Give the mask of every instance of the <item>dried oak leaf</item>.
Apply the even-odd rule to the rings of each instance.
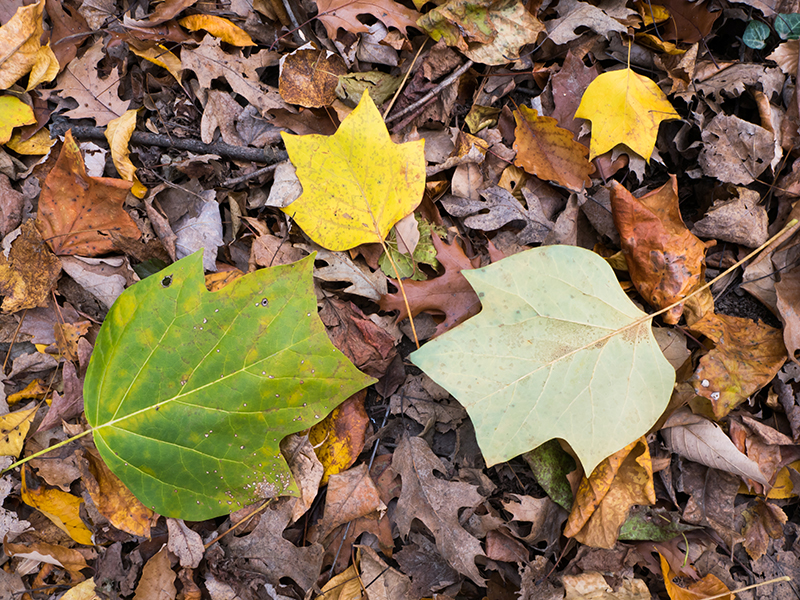
[[[367,33],[370,29],[358,20],[358,15],[367,14],[371,15],[382,22],[388,27],[394,27],[405,33],[408,27],[418,28],[416,21],[420,17],[419,13],[391,0],[318,0],[317,4],[318,12],[318,18],[325,27],[329,38],[336,39],[338,27],[352,33]]]
[[[405,280],[403,283],[413,318],[422,312],[429,312],[446,317],[437,326],[434,337],[441,334],[476,314],[480,309],[480,302],[477,295],[460,272],[465,269],[474,269],[473,265],[456,242],[450,245],[445,244],[437,235],[432,235],[432,241],[437,251],[437,259],[446,270],[441,276],[425,281],[417,281]],[[381,309],[385,311],[398,310],[397,322],[401,321],[409,316],[404,303],[402,293],[398,292],[381,296],[379,304]]]
[[[457,571],[469,577],[479,585],[484,585],[484,580],[481,576],[474,561],[476,557],[484,555],[479,541],[464,529],[459,521],[459,510],[463,507],[476,508],[484,499],[477,491],[477,486],[462,482],[450,481],[436,477],[434,471],[445,475],[447,468],[422,439],[417,437],[404,437],[397,446],[392,459],[392,471],[400,475],[402,480],[402,491],[393,516],[401,536],[408,537],[413,519],[421,520],[434,536],[439,553]]]
[[[681,217],[678,205],[677,179],[672,175],[670,181],[660,188],[637,199],[619,183],[612,181],[611,198],[613,220],[620,234],[622,250],[626,258],[632,281],[644,299],[655,308],[661,309],[683,298],[705,281],[705,252],[714,242],[705,244],[687,229]],[[677,324],[684,310],[681,303],[664,314],[664,321],[669,324]]]
[[[108,253],[116,248],[110,233],[114,232],[121,236],[138,239],[142,236],[136,224],[123,208],[124,201],[133,184],[120,179],[92,177],[88,175],[78,146],[69,131],[65,135],[64,145],[55,165],[45,179],[39,202],[39,211],[36,222],[37,227],[56,255],[68,255],[95,256]]]
[[[590,174],[595,170],[594,165],[587,160],[588,148],[574,140],[571,132],[558,126],[556,119],[544,116],[539,116],[536,110],[522,106],[514,115],[516,122],[514,149],[518,152],[514,164],[541,179],[552,181],[568,189],[578,192],[591,184]]]
[[[691,325],[692,330],[705,336],[714,342],[715,347],[701,358],[691,382],[697,394],[709,400],[715,419],[721,419],[750,396],[771,381],[786,361],[787,355],[781,330],[747,319],[727,315],[707,314],[699,321]]]
[[[10,313],[25,309],[47,306],[52,292],[58,280],[61,270],[61,261],[49,250],[31,219],[20,227],[20,235],[11,242],[11,247],[8,253],[0,253],[0,292],[4,297],[1,309],[5,312]]]
[[[585,475],[580,484],[564,533],[568,537],[573,537],[578,541],[589,546],[611,549],[616,544],[620,528],[627,517],[630,508],[634,505],[647,505],[654,504],[656,500],[653,480],[652,463],[648,446],[645,438],[640,438],[601,462],[587,479]]]

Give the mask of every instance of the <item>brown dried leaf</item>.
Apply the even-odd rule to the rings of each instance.
[[[361,23],[357,17],[362,14],[372,15],[389,27],[393,27],[405,33],[408,27],[418,28],[416,21],[420,17],[419,13],[391,0],[319,0],[317,4],[318,12],[318,18],[325,27],[329,38],[336,39],[338,27],[352,33],[364,33],[369,31],[368,27]]]
[[[339,77],[347,73],[347,68],[342,58],[337,54],[332,54],[326,50],[300,49],[286,56],[283,62],[279,79],[279,92],[285,102],[302,106],[308,108],[321,108],[329,105],[337,98],[336,89],[339,82]]]
[[[683,298],[704,282],[705,262],[705,251],[715,242],[709,242],[707,246],[687,229],[681,217],[678,204],[677,179],[672,175],[670,181],[660,188],[637,199],[619,183],[612,182],[611,199],[614,222],[620,234],[622,249],[628,265],[631,278],[637,290],[653,308],[661,309]],[[678,305],[664,315],[664,321],[669,324],[677,324],[683,311],[683,305]]]
[[[199,565],[204,555],[205,551],[202,539],[199,534],[189,528],[182,519],[167,518],[167,526],[169,535],[168,548],[173,554],[177,556],[182,567],[194,569]]]
[[[755,505],[750,507],[743,512],[745,523],[742,533],[745,538],[743,544],[748,554],[754,562],[759,559],[766,553],[769,543],[769,539],[781,539],[784,534],[783,526],[787,521],[787,516],[782,509],[778,506],[758,498]]]
[[[0,253],[0,293],[4,296],[2,310],[10,313],[25,309],[47,306],[61,272],[61,262],[47,247],[35,225],[33,220],[28,220],[21,228],[19,237],[12,241],[9,253]]]
[[[379,492],[369,474],[366,463],[362,463],[358,466],[344,472],[332,475],[329,479],[323,519],[319,525],[319,539],[323,538],[336,527],[372,513],[386,511],[386,506],[381,500]]]
[[[141,577],[136,589],[134,600],[174,600],[177,590],[174,584],[176,575],[171,566],[171,562],[166,544],[164,544],[160,551],[148,560],[143,568]]]

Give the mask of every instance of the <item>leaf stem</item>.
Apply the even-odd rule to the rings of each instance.
[[[414,340],[417,350],[420,346],[411,310],[400,274],[395,262],[392,257],[388,247],[384,240],[382,238],[380,242],[386,255],[390,262],[397,278],[397,284],[403,298],[404,306],[406,310],[411,327]]]
[[[791,581],[791,577],[787,576],[783,576],[777,578],[733,590],[728,592],[706,597],[702,600],[715,600],[728,597],[733,597],[733,595],[744,591],[781,582]]]
[[[33,459],[37,458],[54,450],[64,446],[85,436],[94,430],[90,427],[89,429],[56,444],[39,451],[23,459],[17,461],[1,471],[0,474],[5,473],[24,464]]]

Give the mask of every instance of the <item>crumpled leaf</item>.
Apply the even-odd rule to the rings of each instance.
[[[54,488],[48,488],[33,475],[30,467],[24,465],[22,469],[22,487],[19,495],[24,503],[38,510],[51,520],[57,527],[69,535],[75,542],[85,545],[93,545],[92,538],[92,533],[84,524],[80,516],[80,507],[83,502],[81,498]]]
[[[61,424],[62,420],[66,421],[81,414],[83,410],[82,382],[78,378],[76,369],[73,363],[68,360],[64,363],[63,372],[64,393],[53,392],[52,403],[37,431],[46,431]],[[69,325],[56,324],[56,327]]]
[[[20,310],[47,306],[61,273],[61,261],[50,251],[37,230],[33,220],[28,220],[20,229],[20,234],[11,241],[9,253],[0,252],[0,292],[4,297],[2,305],[3,312],[12,313]]]
[[[344,119],[334,136],[311,135],[301,136],[282,134],[287,151],[303,187],[303,195],[281,210],[294,219],[304,232],[316,242],[329,250],[347,250],[365,243],[382,242],[396,222],[412,212],[421,202],[425,184],[424,140],[399,144],[392,142],[385,124],[369,93],[365,91],[356,109]]]
[[[436,41],[443,39],[447,45],[455,47],[473,61],[489,65],[500,65],[516,60],[523,46],[535,43],[540,33],[544,31],[544,25],[517,0],[448,0],[446,3],[433,9],[418,19],[417,24]]]
[[[589,571],[576,575],[565,575],[562,579],[566,593],[564,600],[649,600],[651,596],[646,584],[643,580],[636,578],[630,579],[625,577],[616,591],[609,585],[602,573],[595,571]]]
[[[144,42],[130,37],[127,41],[130,51],[140,57],[167,70],[178,82],[181,82],[181,77],[182,65],[181,60],[166,47],[164,45],[151,42]]]
[[[139,109],[129,110],[122,116],[109,122],[105,133],[111,152],[112,159],[117,170],[122,179],[133,183],[131,193],[138,198],[143,198],[147,193],[147,188],[141,184],[135,174],[136,169],[129,157],[130,151],[128,147],[131,137],[136,127],[136,119]]]
[[[359,372],[331,345],[317,314],[311,276],[312,256],[291,265],[256,271],[213,293],[206,290],[198,252],[129,288],[118,298],[102,325],[86,376],[84,388],[85,411],[97,448],[107,465],[146,506],[165,516],[196,521],[227,513],[259,499],[299,493],[278,447],[282,437],[315,424],[347,397],[374,381]]]
[[[182,567],[194,569],[198,567],[203,557],[205,551],[202,539],[199,534],[188,527],[183,520],[170,518],[166,519],[169,536],[168,547],[170,551],[178,557]]]
[[[3,542],[3,549],[7,556],[36,560],[63,568],[68,572],[73,582],[78,582],[84,579],[81,570],[88,568],[85,558],[78,549],[65,547],[60,545],[47,543],[42,541],[35,541],[28,543],[17,543]]]
[[[586,158],[588,151],[584,145],[574,141],[572,133],[559,127],[557,121],[551,117],[539,116],[536,110],[522,106],[513,114],[516,122],[514,149],[518,152],[514,164],[541,179],[552,181],[568,189],[578,192],[591,185],[590,174],[596,169]]]
[[[35,406],[32,408],[10,412],[4,415],[0,416],[0,456],[9,456],[18,457],[22,449],[25,438],[29,430],[38,408]]]
[[[314,278],[328,282],[349,282],[349,286],[342,289],[342,293],[356,295],[378,301],[388,290],[387,280],[381,271],[371,271],[367,266],[356,263],[344,252],[331,252],[327,250],[314,248],[299,243],[295,247],[303,249],[309,252],[317,251],[316,261],[326,263],[328,265],[314,268]]]
[[[347,73],[347,67],[341,57],[326,50],[307,49],[299,49],[284,57],[281,67],[279,82],[279,91],[284,101],[290,104],[295,104],[309,108],[317,108],[328,106],[337,98],[336,89],[339,83],[339,78]]]
[[[172,19],[185,9],[194,5],[199,0],[166,0],[163,2],[159,3],[153,12],[145,19],[135,20],[125,15],[125,26],[131,25],[139,27],[154,27]]]
[[[518,243],[523,244],[542,243],[555,226],[555,223],[547,218],[542,208],[539,198],[523,187],[522,193],[528,207],[525,207],[507,190],[499,186],[492,186],[479,192],[485,201],[479,201],[453,196],[447,196],[441,200],[442,205],[449,214],[458,217],[466,217],[463,222],[467,227],[484,231],[494,231],[512,222],[522,222],[524,227],[517,236]]]
[[[700,600],[707,597],[730,592],[726,585],[714,575],[709,573],[702,579],[692,583],[686,587],[681,587],[674,583],[674,580],[678,578],[678,574],[673,571],[665,557],[659,553],[662,572],[667,591],[671,600]],[[721,596],[719,600],[734,600],[735,594]]]
[[[575,33],[576,29],[586,27],[608,38],[614,32],[624,33],[628,32],[626,26],[611,17],[602,9],[589,3],[576,0],[561,0],[556,7],[560,18],[549,20],[547,26],[548,37],[554,44],[561,45],[576,39],[580,34]],[[614,4],[605,3],[606,8]]]
[[[121,79],[118,66],[114,67],[105,79],[100,79],[98,72],[98,63],[106,56],[103,47],[103,40],[99,40],[84,53],[81,58],[70,62],[58,77],[56,88],[47,92],[52,95],[57,94],[62,97],[70,97],[78,102],[78,106],[63,113],[65,117],[72,119],[92,118],[100,128],[110,121],[121,116],[127,111],[130,101],[120,99],[118,92]]]
[[[371,15],[382,22],[388,27],[393,27],[405,33],[408,27],[417,27],[417,19],[420,15],[415,11],[391,0],[317,0],[318,20],[325,26],[329,39],[336,39],[339,27],[355,34],[368,32],[369,28],[358,20],[358,15],[365,14]]]
[[[578,489],[571,512],[563,534],[591,547],[613,548],[617,541],[620,528],[627,517],[630,508],[634,505],[650,505],[656,502],[651,459],[646,439],[640,438],[602,461],[592,472],[588,478],[584,476]]]
[[[762,323],[757,323],[749,319],[727,315],[707,314],[704,318],[692,325],[690,329],[704,335],[715,343],[715,347],[701,358],[691,382],[697,394],[709,400],[716,419],[721,419],[750,396],[771,381],[786,361],[787,355],[781,331]]]
[[[449,245],[444,243],[435,232],[431,239],[437,251],[437,260],[444,268],[444,274],[425,281],[412,281],[406,279],[403,283],[412,318],[423,312],[429,312],[438,315],[444,315],[444,320],[437,325],[434,337],[439,335],[468,319],[480,310],[480,301],[472,288],[462,275],[462,271],[475,268],[456,241]],[[399,290],[397,292],[383,295],[379,302],[381,310],[387,311],[398,310],[396,321],[401,321],[409,316],[402,294]]]
[[[664,308],[688,295],[705,282],[705,254],[707,247],[714,243],[705,244],[687,229],[680,214],[678,203],[677,179],[672,175],[670,181],[660,188],[639,198],[635,197],[619,183],[611,181],[611,203],[614,222],[620,234],[622,249],[627,262],[632,281],[643,298],[656,309]],[[681,303],[663,315],[664,321],[669,324],[676,324],[682,315],[684,307]]]
[[[618,144],[624,144],[648,162],[654,149],[660,123],[665,120],[681,118],[661,90],[652,80],[627,68],[601,74],[587,87],[575,116],[592,122],[590,150],[590,160],[610,150]]]
[[[735,187],[737,196],[728,200],[714,202],[703,218],[694,224],[692,231],[695,235],[743,245],[750,248],[756,248],[768,240],[768,217],[766,209],[760,204],[760,194],[756,191],[741,187]]]
[[[745,538],[743,544],[748,554],[754,562],[758,560],[767,552],[770,538],[779,540],[784,534],[783,526],[788,519],[784,511],[777,505],[758,498],[755,505],[745,510],[743,515],[745,523],[742,533]]]
[[[491,266],[463,273],[478,293],[484,309],[457,329],[427,343],[411,355],[410,360],[463,404],[475,425],[477,440],[488,466],[505,461],[556,437],[569,443],[587,472],[591,472],[602,460],[645,434],[666,408],[674,383],[674,371],[654,341],[649,319],[624,294],[610,266],[599,256],[582,248],[562,245],[537,248],[513,255]]]
[[[774,134],[762,127],[744,120],[734,115],[727,115],[720,113],[704,126],[702,132],[703,150],[698,159],[704,173],[722,181],[742,185],[750,184],[766,170],[776,157],[776,150],[774,146]]]
[[[128,191],[132,186],[131,182],[110,178],[88,176],[78,145],[68,130],[58,160],[45,179],[39,202],[39,210],[36,221],[37,227],[56,255],[68,255],[95,256],[112,252],[116,247],[110,232],[136,239],[141,238],[141,232],[123,206]]]
[[[43,31],[42,17],[45,4],[44,0],[38,0],[36,3],[19,7],[12,18],[0,28],[0,89],[8,89],[19,79],[33,70],[30,89],[43,81],[51,81],[58,72],[58,62],[49,46],[42,47],[40,42]]]
[[[14,96],[7,95],[5,96],[0,96],[0,145],[5,144],[11,139],[13,128],[28,125],[36,122],[34,115],[33,110],[30,106]]]
[[[192,31],[204,30],[226,43],[236,46],[242,47],[255,45],[248,33],[227,19],[213,15],[199,14],[185,16],[178,21],[180,25]]]
[[[467,576],[480,586],[485,582],[474,562],[475,557],[483,556],[480,542],[461,526],[458,516],[459,509],[463,507],[476,508],[484,499],[477,491],[477,487],[464,482],[450,481],[436,477],[433,472],[447,474],[447,468],[420,437],[402,437],[394,452],[391,469],[402,478],[402,491],[395,510],[394,518],[400,534],[405,537],[409,535],[412,521],[417,518],[424,523],[434,536],[438,550],[453,568]]]
[[[337,527],[373,513],[382,513],[387,509],[380,497],[380,493],[370,476],[366,462],[346,471],[333,474],[330,478],[326,495],[324,514],[323,518],[319,525],[319,539],[323,538]]]
[[[201,249],[203,250],[203,268],[208,271],[217,271],[216,263],[218,248],[223,245],[223,230],[219,204],[214,198],[215,192],[211,190],[206,190],[199,195],[207,200],[199,202],[189,211],[173,224],[172,230],[176,236],[175,244],[177,258],[180,259],[188,256]]]
[[[367,428],[370,422],[369,418],[364,407],[366,392],[362,390],[349,398],[339,406],[321,422],[313,426],[309,432],[309,440],[324,469],[320,485],[325,485],[331,476],[344,471],[354,464],[364,447],[366,438]]]

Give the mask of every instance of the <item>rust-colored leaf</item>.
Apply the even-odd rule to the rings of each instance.
[[[720,419],[758,390],[770,382],[786,361],[787,355],[781,331],[765,324],[748,319],[725,315],[707,314],[704,318],[692,325],[691,330],[704,335],[715,343],[715,348],[702,357],[692,380],[696,393],[710,401],[714,417]]]
[[[520,105],[520,110],[514,113],[516,124],[514,149],[518,152],[514,164],[541,179],[552,181],[566,188],[577,192],[591,185],[590,174],[596,169],[587,159],[589,149],[574,140],[571,132],[558,126],[556,119],[544,116],[539,116],[536,110]]]
[[[56,255],[70,255],[93,256],[109,253],[116,248],[110,233],[136,239],[142,236],[133,219],[122,209],[126,196],[133,183],[119,179],[90,177],[87,173],[80,150],[69,130],[65,136],[64,145],[57,161],[45,180],[39,202],[39,211],[36,222],[37,227]]]
[[[629,509],[635,504],[642,505],[652,504],[656,502],[650,452],[645,438],[640,438],[600,463],[588,479],[584,476],[577,493],[564,533],[568,537],[574,537],[577,541],[590,546],[605,548],[612,548],[616,542],[620,527],[627,517]]]
[[[715,242],[709,242],[708,246],[687,229],[680,214],[678,204],[677,180],[674,175],[665,185],[639,198],[635,197],[619,183],[612,181],[611,198],[613,218],[620,235],[622,249],[627,261],[632,281],[644,299],[655,308],[660,309],[682,299],[705,281],[705,251]],[[682,303],[663,315],[664,321],[671,325],[677,323],[683,311]]]
[[[61,271],[61,261],[54,255],[43,241],[32,220],[22,225],[20,234],[11,244],[11,251],[0,253],[0,294],[4,295],[2,311],[10,313],[25,309],[47,306],[60,275]]]

